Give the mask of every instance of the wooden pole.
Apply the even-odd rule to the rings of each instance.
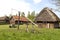
[[[18,29],[19,31],[19,27],[20,19],[20,12],[18,10]]]
[[[34,32],[34,24],[32,22],[32,32]]]
[[[26,23],[27,27],[26,28],[26,32],[28,32],[28,23]]]

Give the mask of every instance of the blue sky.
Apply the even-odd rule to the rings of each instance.
[[[33,12],[31,11],[36,11],[36,13],[38,13],[45,7],[54,8],[52,9],[58,8],[53,4],[52,3],[50,0],[0,0],[0,16],[3,16],[11,14],[13,15],[18,14],[17,11],[17,10],[21,12],[25,12],[26,16],[28,13],[28,11]],[[60,16],[59,12],[56,12],[57,15]]]

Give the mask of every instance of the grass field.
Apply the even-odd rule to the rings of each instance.
[[[18,31],[17,28],[9,28],[9,25],[0,25],[0,40],[60,40],[60,29],[46,29],[44,28],[42,29],[34,26],[34,30],[35,29],[33,34],[32,30],[32,26],[31,28],[32,25],[29,25],[29,32],[26,32],[26,25],[20,25],[20,29]]]

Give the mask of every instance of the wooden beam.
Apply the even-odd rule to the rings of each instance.
[[[20,12],[18,10],[18,29],[19,31],[19,27],[20,19]]]

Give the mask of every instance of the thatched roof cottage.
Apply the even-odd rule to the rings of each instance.
[[[39,27],[44,28],[60,28],[59,25],[60,20],[58,16],[51,10],[47,7],[45,8],[37,15],[35,19],[35,23],[37,23]]]

